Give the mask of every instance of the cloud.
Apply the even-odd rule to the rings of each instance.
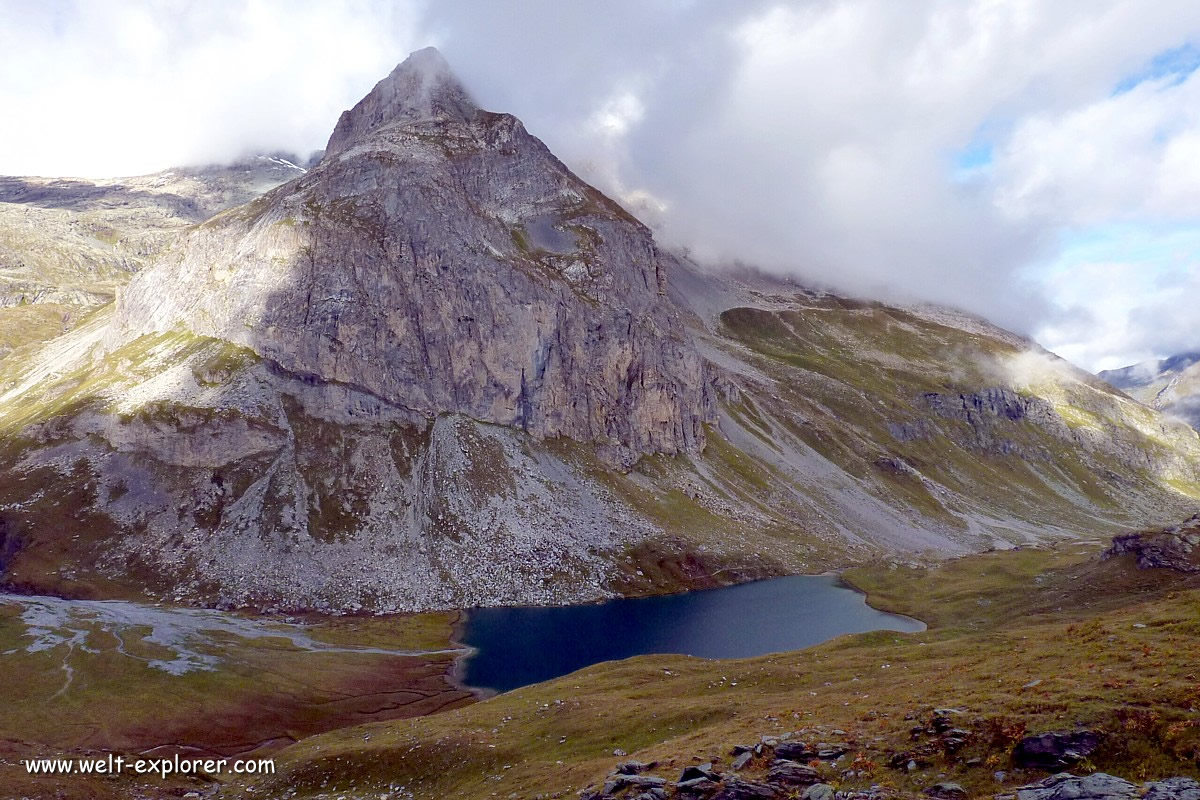
[[[62,0],[44,3],[0,2],[0,68],[6,77],[0,95],[6,121],[0,133],[0,172],[10,174],[75,175],[94,177],[144,173],[178,165],[230,160],[251,151],[283,149],[305,154],[323,146],[339,113],[389,71],[400,57],[418,44],[416,7],[403,4],[352,0],[334,3],[309,0],[181,3],[170,0]]]
[[[1043,279],[1049,293],[1056,297],[1070,310],[1042,329],[1041,342],[1069,360],[1101,370],[1121,367],[1172,354],[1200,349],[1200,322],[1192,309],[1200,291],[1200,225],[1148,231],[1133,227],[1118,226],[1095,231],[1067,242],[1060,256]]]
[[[1076,226],[1143,220],[1171,221],[1200,219],[1200,74],[1194,72],[1181,81],[1169,76],[1147,81],[1123,92],[1061,111],[1039,113],[1019,123],[996,159],[998,176],[997,203],[1013,216],[1031,216]]]
[[[0,172],[105,174],[139,172],[277,147],[303,153],[322,146],[338,116],[411,49],[436,43],[485,107],[514,112],[565,161],[655,225],[662,239],[715,262],[745,261],[852,292],[894,299],[927,299],[963,307],[1038,338],[1091,368],[1134,354],[1197,347],[1200,331],[1172,302],[1193,287],[1194,263],[1142,255],[1070,257],[1062,244],[1099,229],[1149,243],[1200,220],[1199,6],[1189,0],[1162,0],[1150,8],[1136,0],[932,0],[901,4],[886,0],[609,1],[600,3],[380,0],[255,0],[186,4],[156,0],[67,0],[39,5],[0,0],[0,67],[8,77],[0,98],[11,122],[0,130]]]

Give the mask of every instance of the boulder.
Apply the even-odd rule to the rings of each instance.
[[[678,780],[680,784],[689,782],[698,779],[706,779],[716,781],[720,779],[720,775],[713,771],[713,764],[710,762],[699,765],[694,765],[684,768]]]
[[[631,760],[619,764],[616,769],[616,773],[621,774],[633,775],[642,773],[651,770],[657,766],[657,762],[644,763],[636,760]]]
[[[941,800],[965,800],[968,796],[966,791],[959,784],[951,782],[943,782],[934,785],[926,789],[924,793],[932,797]]]
[[[1111,545],[1101,555],[1105,559],[1125,554],[1135,555],[1137,565],[1140,569],[1161,568],[1186,573],[1200,573],[1200,553],[1196,550],[1200,541],[1200,520],[1195,516],[1181,526],[1175,526],[1157,531],[1130,532],[1114,537]]]
[[[707,778],[702,777],[683,782],[677,783],[676,787],[679,797],[692,798],[708,797],[719,788],[719,784]]]
[[[766,784],[735,779],[728,780],[716,795],[712,796],[712,800],[772,800],[781,796],[776,789]]]
[[[789,760],[781,759],[772,760],[766,781],[771,784],[777,784],[788,787],[807,786],[821,782],[820,776],[813,768]]]
[[[802,796],[803,800],[834,800],[835,794],[833,787],[828,784],[823,783],[819,783],[808,787]]]
[[[789,741],[777,744],[774,749],[775,756],[780,759],[795,761],[806,761],[817,757],[817,751],[800,741]]]
[[[612,776],[604,783],[603,795],[612,795],[631,787],[644,790],[650,790],[666,786],[666,780],[662,777],[624,774],[617,774]]]
[[[1019,766],[1055,770],[1071,766],[1084,759],[1097,749],[1101,740],[1100,735],[1092,731],[1085,730],[1072,732],[1049,732],[1026,736],[1018,744],[1013,753],[1014,760]]]

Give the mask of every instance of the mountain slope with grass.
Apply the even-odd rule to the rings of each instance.
[[[1200,435],[1006,331],[948,309],[897,307],[845,298],[755,273],[707,271],[659,247],[648,228],[564,166],[512,116],[478,109],[437,52],[421,50],[342,116],[321,163],[253,200],[186,227],[116,294],[67,333],[0,363],[0,571],[9,590],[275,610],[388,611],[570,602],[715,585],[771,575],[830,570],[884,556],[902,561],[1110,532],[1180,516],[1200,498]]]

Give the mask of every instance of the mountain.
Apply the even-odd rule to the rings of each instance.
[[[1189,352],[1175,355],[1165,359],[1149,361],[1119,369],[1099,372],[1099,377],[1151,407],[1184,420],[1194,427],[1200,428],[1200,353]]]
[[[263,155],[230,165],[169,170],[146,176],[108,180],[0,177],[0,360],[22,345],[39,343],[64,332],[87,316],[88,312],[113,300],[116,290],[150,261],[181,231],[223,209],[246,202],[306,171],[286,157]]]
[[[513,116],[479,109],[436,50],[415,53],[340,118],[320,163],[256,198],[177,230],[109,302],[65,334],[0,365],[0,570],[10,590],[93,597],[143,597],[224,607],[382,611],[587,601],[614,594],[660,592],[788,573],[821,571],[881,557],[911,560],[1102,532],[1190,514],[1200,499],[1200,436],[1015,335],[959,312],[843,298],[751,271],[708,271],[660,247],[644,224],[571,172]]]

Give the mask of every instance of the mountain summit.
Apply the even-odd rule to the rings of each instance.
[[[399,65],[356,105],[342,114],[326,148],[326,154],[336,154],[364,135],[380,127],[397,122],[439,119],[467,123],[478,109],[437,48],[429,47],[415,52]]]

